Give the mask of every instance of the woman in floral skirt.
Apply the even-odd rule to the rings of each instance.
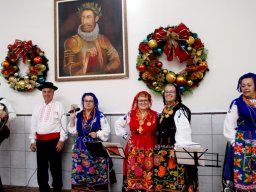
[[[192,165],[180,165],[176,163],[174,151],[174,145],[183,145],[192,143],[190,121],[191,115],[190,111],[186,106],[181,103],[181,97],[178,88],[173,84],[167,84],[164,90],[163,99],[165,105],[163,110],[158,119],[157,126],[157,131],[156,135],[157,139],[157,143],[155,148],[154,163],[154,183],[155,191],[188,192],[194,192],[199,191],[198,182],[197,167]]]
[[[145,91],[141,91],[135,96],[131,110],[124,116],[119,118],[115,123],[115,128],[116,134],[123,137],[127,142],[125,149],[126,158],[123,163],[124,167],[123,174],[123,191],[154,191],[153,184],[153,151],[155,144],[155,133],[156,129],[157,113],[151,109],[152,102],[151,97],[149,93]]]
[[[237,90],[242,94],[231,102],[230,108],[226,116],[224,123],[224,135],[228,141],[224,166],[223,173],[223,177],[224,191],[251,192],[256,192],[256,74],[252,73],[246,73],[240,77],[238,81]]]
[[[75,111],[70,114],[70,122],[68,126],[68,129],[71,134],[76,135],[73,151],[72,158],[72,166],[71,181],[73,192],[78,192],[85,191],[85,192],[101,190],[107,190],[109,187],[109,182],[112,183],[116,181],[114,170],[112,168],[113,165],[111,159],[107,159],[103,157],[97,157],[93,155],[86,144],[87,143],[97,143],[108,140],[110,133],[110,127],[105,116],[98,108],[98,100],[96,96],[92,93],[84,93],[82,97],[82,102],[83,110],[75,114]]]

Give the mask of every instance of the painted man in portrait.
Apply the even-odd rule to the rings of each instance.
[[[120,65],[120,59],[117,50],[113,46],[110,41],[107,37],[99,33],[100,29],[98,22],[102,14],[101,11],[101,7],[97,3],[91,2],[85,2],[78,10],[81,21],[81,23],[78,28],[78,33],[75,35],[67,39],[64,43],[64,71],[67,75],[74,76],[84,75],[107,74],[116,73]]]

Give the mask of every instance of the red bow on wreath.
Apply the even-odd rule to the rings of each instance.
[[[177,26],[173,28],[168,28],[170,29],[166,30],[163,28],[162,27],[156,30],[153,36],[156,40],[158,42],[165,40],[167,41],[166,45],[164,49],[164,53],[167,55],[167,59],[168,61],[172,61],[174,56],[176,56],[180,63],[188,59],[189,57],[189,55],[186,50],[181,47],[177,40],[181,40],[185,41],[188,40],[189,36],[189,29],[182,23]]]
[[[8,48],[11,52],[10,56],[9,56],[12,61],[16,61],[22,54],[23,62],[24,63],[26,63],[26,58],[27,58],[26,54],[29,53],[32,48],[32,42],[31,40],[27,41],[23,41],[16,39],[15,43],[12,45],[8,45]]]

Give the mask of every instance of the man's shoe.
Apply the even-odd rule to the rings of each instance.
[[[55,188],[51,191],[56,192],[61,192],[63,190],[59,189],[55,189]]]

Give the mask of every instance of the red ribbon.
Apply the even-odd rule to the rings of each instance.
[[[12,45],[7,47],[12,51],[12,60],[16,61],[22,54],[23,62],[26,63],[26,58],[27,58],[26,54],[29,53],[32,48],[32,42],[31,40],[27,41],[23,41],[16,39],[15,43]]]
[[[165,40],[167,40],[166,45],[164,49],[164,53],[167,55],[167,59],[168,61],[172,61],[175,55],[179,61],[180,62],[187,60],[190,56],[185,49],[184,50],[178,42],[177,40],[184,40],[184,41],[188,40],[189,36],[189,29],[185,26],[186,25],[182,23],[177,26],[173,28],[169,28],[168,31],[161,27],[160,28],[155,30],[155,32],[152,37],[158,42]]]
[[[152,38],[156,40],[158,42],[162,41],[167,39],[167,32],[163,27],[159,27],[161,28],[156,29],[153,35],[152,34]]]

